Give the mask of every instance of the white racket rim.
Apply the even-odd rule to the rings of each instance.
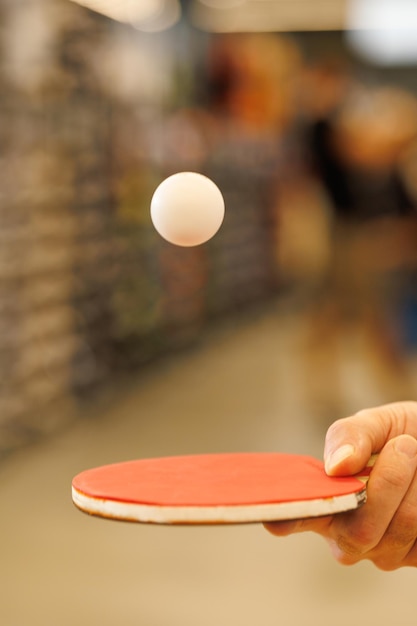
[[[326,516],[354,510],[363,505],[367,499],[365,485],[363,490],[356,492],[339,496],[290,502],[247,505],[170,506],[127,502],[90,496],[72,487],[72,498],[75,506],[85,513],[109,519],[144,523],[167,524],[224,524],[253,523],[302,519]]]

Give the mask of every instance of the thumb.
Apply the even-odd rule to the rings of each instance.
[[[353,475],[361,471],[365,466],[371,456],[371,453],[366,453],[364,447],[347,443],[345,443],[331,452],[325,453],[324,461],[326,473],[330,476],[342,476]]]
[[[380,451],[388,440],[403,434],[409,434],[417,439],[417,402],[398,402],[374,408],[362,410],[353,416],[336,421],[330,427],[327,432],[324,451],[324,460],[326,472],[330,475],[349,475],[357,473],[364,468],[372,454]]]

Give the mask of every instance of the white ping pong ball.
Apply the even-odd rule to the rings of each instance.
[[[200,245],[213,237],[219,229],[224,219],[225,207],[223,196],[216,184],[207,177],[201,174],[193,172],[182,172],[173,175],[164,180],[156,189],[151,200],[151,217],[154,227],[161,236],[172,244],[187,247]]]

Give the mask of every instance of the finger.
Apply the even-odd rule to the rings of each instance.
[[[333,518],[330,538],[334,554],[338,560],[346,564],[352,563],[363,558],[369,558],[369,553],[376,548],[390,527],[413,481],[417,467],[417,440],[408,435],[402,435],[389,441],[380,453],[370,477],[367,488],[367,502],[362,508],[353,513]],[[403,518],[396,518],[399,525],[397,533],[404,532],[404,526],[409,515],[404,508]],[[391,542],[399,540],[392,536]]]
[[[379,544],[375,549],[375,555],[374,562],[379,568],[387,571],[396,569],[406,562],[414,548],[417,537],[417,478],[415,469],[410,486],[391,521],[387,530]]]
[[[390,403],[384,406],[363,410],[352,416],[337,421],[330,426],[326,436],[324,455],[326,472],[330,475],[354,474],[360,471],[366,464],[372,453],[379,452],[388,440],[402,434],[409,434],[417,439],[417,402],[409,402]]]
[[[406,555],[402,560],[400,564],[401,567],[417,567],[417,541],[416,541]]]
[[[301,532],[315,532],[321,534],[325,534],[327,529],[331,523],[332,516],[324,516],[326,517],[314,518],[310,518],[303,520],[297,520],[274,522],[264,522],[263,524],[266,530],[275,536],[282,537]]]

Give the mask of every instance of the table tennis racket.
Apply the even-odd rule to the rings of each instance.
[[[163,524],[230,524],[264,522],[316,517],[354,510],[366,501],[366,482],[373,460],[359,475],[352,477],[330,477],[326,475],[322,462],[310,456],[275,453],[222,453],[142,459],[112,464],[86,470],[75,476],[72,482],[72,496],[74,504],[85,513],[116,520]]]

